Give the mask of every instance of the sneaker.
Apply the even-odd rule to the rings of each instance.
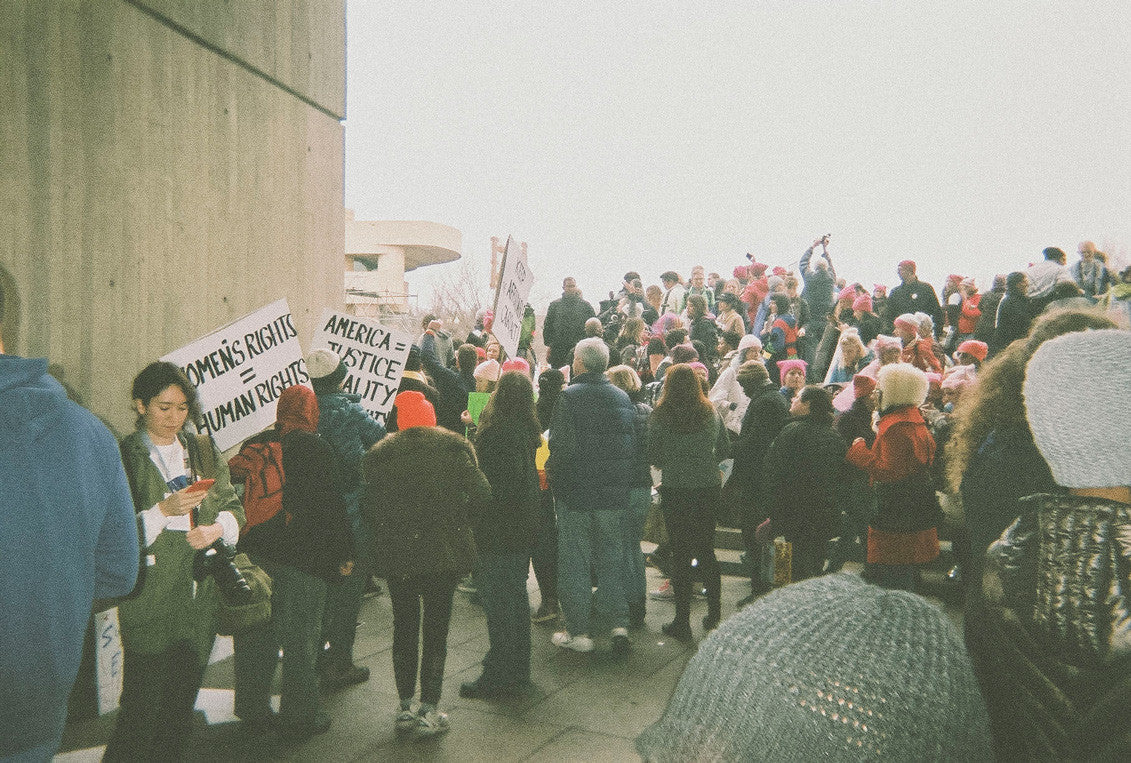
[[[622,655],[627,653],[630,649],[630,642],[626,628],[623,627],[613,628],[611,634],[611,649],[614,654]]]
[[[394,724],[396,733],[408,733],[414,731],[418,725],[418,717],[416,713],[409,709],[399,710]]]
[[[477,593],[477,588],[471,575],[464,577],[457,586],[457,590],[466,593],[472,594]]]
[[[594,642],[590,637],[582,635],[576,636],[572,636],[566,631],[561,631],[554,634],[551,640],[554,645],[565,649],[569,649],[578,652],[585,653],[593,651],[594,647]]]
[[[665,601],[674,600],[675,596],[670,579],[663,582],[658,589],[653,590],[649,593],[649,597],[654,600]]]
[[[450,728],[450,722],[447,714],[437,710],[433,710],[417,716],[417,724],[413,732],[414,738],[420,739],[425,738],[431,738],[447,732]]]
[[[554,620],[559,617],[559,609],[557,605],[549,606],[543,603],[536,611],[531,614],[531,623],[542,623]]]

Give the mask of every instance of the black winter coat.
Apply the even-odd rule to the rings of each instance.
[[[787,540],[806,539],[827,541],[835,536],[840,524],[837,503],[837,488],[847,446],[828,421],[823,422],[808,415],[788,423],[773,441],[766,455],[764,469],[770,516],[774,533],[784,535]]]
[[[987,552],[982,591],[985,603],[984,624],[987,635],[976,656],[999,757],[1025,759],[1127,759],[1131,754],[1131,566],[1126,545],[1131,531],[1131,505],[1090,497],[1038,494],[1022,499],[1024,513]]]
[[[742,422],[739,436],[731,441],[731,451],[734,460],[732,472],[724,488],[724,500],[737,506],[737,513],[747,521],[762,521],[769,515],[763,470],[765,456],[772,442],[789,421],[789,405],[772,382],[767,382],[751,398]]]
[[[476,544],[480,550],[498,553],[529,551],[534,545],[541,495],[534,455],[542,440],[539,433],[512,423],[502,423],[478,430],[475,439],[475,449],[480,468],[491,486],[492,496],[483,513],[474,525]]]

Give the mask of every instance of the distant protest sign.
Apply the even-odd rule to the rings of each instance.
[[[277,399],[286,387],[309,382],[302,351],[286,299],[281,299],[202,338],[161,358],[182,368],[197,390],[203,415],[202,431],[211,434],[220,450],[226,450],[274,424]]]
[[[491,331],[509,356],[514,357],[518,355],[518,348],[525,305],[533,280],[533,274],[527,263],[526,255],[521,246],[513,237],[508,237],[498,283],[493,312],[494,318]]]
[[[343,385],[343,391],[361,395],[360,405],[382,424],[392,407],[412,341],[410,336],[388,328],[376,321],[339,312],[327,308],[323,313],[320,326],[311,342],[311,349],[329,348],[338,354],[349,370]]]

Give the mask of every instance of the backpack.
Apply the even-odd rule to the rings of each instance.
[[[274,517],[282,508],[284,477],[282,465],[282,447],[280,441],[252,441],[244,444],[240,451],[228,462],[235,478],[243,476],[245,485],[243,501],[247,521],[243,532]]]

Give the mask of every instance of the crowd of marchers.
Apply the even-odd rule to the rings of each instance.
[[[397,733],[425,740],[450,730],[441,700],[452,599],[462,590],[483,608],[489,644],[479,677],[458,687],[461,697],[487,700],[530,690],[534,626],[565,652],[628,654],[646,629],[647,608],[669,610],[662,634],[699,645],[664,714],[636,740],[645,760],[853,757],[921,758],[1122,757],[1131,754],[1131,432],[1120,414],[1131,395],[1131,267],[1116,273],[1088,241],[1071,267],[1063,250],[1050,246],[1036,264],[996,278],[988,290],[957,273],[936,289],[918,278],[914,260],[897,262],[898,285],[867,287],[851,280],[851,263],[835,262],[826,235],[804,251],[795,271],[750,260],[725,278],[698,265],[647,287],[637,271],[594,306],[568,277],[539,330],[528,309],[517,354],[508,358],[485,316],[466,337],[453,337],[434,314],[425,317],[387,420],[378,424],[343,387],[347,366],[331,349],[312,350],[305,363],[312,382],[282,391],[275,426],[245,442],[229,460],[196,428],[201,414],[194,386],[176,365],[156,361],[140,371],[128,393],[137,414],[135,430],[116,445],[94,418],[71,403],[41,361],[0,354],[0,471],[5,507],[0,536],[10,553],[0,598],[7,611],[0,692],[0,754],[47,760],[57,748],[93,597],[118,605],[124,672],[120,705],[106,759],[179,758],[190,741],[193,708],[217,631],[217,614],[252,567],[270,579],[270,614],[234,628],[235,710],[245,734],[304,739],[332,727],[321,697],[371,678],[352,656],[361,599],[386,587],[393,608],[392,670],[400,702],[390,715]],[[714,531],[721,525],[740,529],[751,590],[724,613]],[[922,571],[940,557],[940,535],[953,549],[948,578],[964,594],[963,634],[923,594]],[[664,584],[649,592],[644,569],[658,566]],[[281,705],[270,703],[281,651]],[[58,516],[68,532],[45,527],[44,516]],[[537,579],[538,602],[527,593],[530,569]],[[789,548],[787,586],[780,579],[784,548]]]

